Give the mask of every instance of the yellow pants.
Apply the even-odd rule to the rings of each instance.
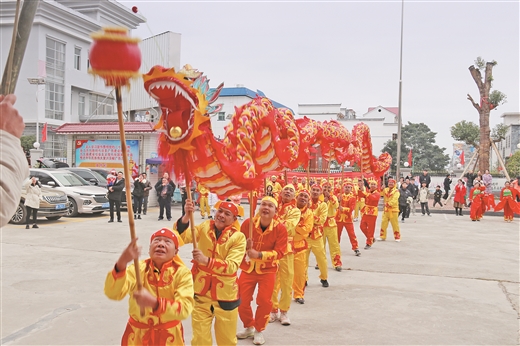
[[[331,262],[333,267],[342,267],[340,246],[339,244],[337,230],[337,226],[332,227],[324,227],[323,229],[324,233],[323,238],[324,250],[328,241],[329,247],[329,253],[331,258]]]
[[[385,239],[386,239],[388,224],[391,223],[395,239],[400,239],[400,230],[398,220],[399,211],[394,211],[392,212],[388,211],[383,213],[382,221],[381,223],[380,238],[384,240]]]
[[[220,346],[229,345],[237,345],[237,339],[236,334],[238,315],[238,308],[228,311],[224,310],[219,306],[218,301],[214,301],[209,297],[210,292],[204,296],[195,296],[195,305],[192,314],[192,330],[193,336],[191,342],[191,346],[204,346],[213,345],[211,329],[214,319],[215,321],[214,326],[215,332],[216,344]]]
[[[288,311],[290,307],[291,301],[292,286],[294,277],[294,254],[290,253],[285,255],[280,259],[279,263],[279,267],[276,275],[275,284],[272,296],[272,312],[278,311],[278,307],[282,311]],[[278,297],[281,289],[281,294],[279,300]]]
[[[307,280],[308,264],[307,253],[307,249],[295,254],[294,255],[294,277],[292,286],[293,292],[293,299],[300,298],[304,298],[305,281]]]
[[[308,237],[307,240],[309,247],[307,251],[307,261],[306,266],[309,267],[309,262],[310,252],[312,251],[316,259],[320,272],[319,278],[322,280],[327,280],[328,276],[328,272],[326,256],[324,244],[322,237],[314,240]]]
[[[208,218],[210,215],[210,208],[208,202],[208,197],[201,196],[200,199],[200,212],[202,217],[203,217],[207,214]]]
[[[355,207],[354,214],[353,218],[357,220],[360,215],[361,214],[361,218],[362,217],[362,213],[361,213],[360,212],[363,207],[365,206],[365,202],[363,201],[357,201]]]

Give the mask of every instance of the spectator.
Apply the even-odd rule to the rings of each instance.
[[[158,218],[158,222],[164,219],[164,213],[166,209],[166,217],[168,221],[171,221],[171,201],[173,193],[173,189],[171,185],[168,180],[168,178],[163,176],[159,186],[159,181],[155,186],[156,190],[160,208],[160,213]]]
[[[152,188],[150,181],[147,178],[147,173],[142,173],[143,177],[144,177],[143,181],[142,181],[144,185],[143,202],[143,215],[146,215],[147,213],[148,201],[149,193]]]
[[[412,198],[409,204],[409,208],[407,218],[408,216],[409,218],[410,210],[414,216],[416,213],[416,205],[415,205],[419,189],[418,188],[415,184],[415,180],[414,182],[410,182],[410,179],[406,179],[405,182],[407,184],[407,188],[410,192]]]
[[[40,201],[42,198],[41,189],[41,185],[37,179],[34,175],[26,184],[26,191],[27,191],[25,200],[24,204],[27,210],[26,229],[28,229],[31,227],[29,225],[31,217],[31,212],[33,216],[33,224],[32,228],[39,228],[36,222],[37,220],[37,214],[39,207]]]
[[[419,183],[422,187],[424,182],[425,184],[426,182],[426,187],[429,187],[429,185],[431,182],[431,178],[426,169],[425,170],[424,168],[423,173],[419,178]]]
[[[452,179],[450,174],[447,174],[443,182],[444,188],[445,193],[444,194],[442,198],[445,200],[447,200],[449,195],[449,192],[451,188]]]
[[[426,215],[424,214],[427,213],[431,217],[428,205],[428,201],[430,193],[426,184],[426,182],[422,182],[422,186],[419,191],[419,199],[421,206],[422,216]]]
[[[456,215],[458,216],[458,215],[462,216],[462,209],[463,207],[466,203],[466,188],[463,180],[459,178],[457,185],[455,186],[454,193],[455,191],[454,201],[453,205],[456,211]]]
[[[489,170],[485,170],[485,174],[482,177],[482,181],[485,187],[485,193],[490,194],[492,194],[492,176],[489,172]]]
[[[441,204],[442,192],[440,188],[440,185],[437,185],[434,194],[434,202],[432,207],[435,207],[437,203],[442,207],[444,207],[443,206],[442,202]]]
[[[0,197],[2,201],[0,215],[0,227],[5,226],[9,221],[13,215],[19,203],[21,194],[21,187],[24,180],[29,174],[27,161],[22,149],[20,141],[25,125],[22,117],[14,107],[16,100],[16,96],[12,94],[7,95],[0,95],[0,146],[1,150],[0,161],[0,170],[1,174],[0,185]]]
[[[133,205],[134,219],[141,219],[142,206],[143,202],[145,184],[143,181],[145,180],[143,174],[140,174],[138,178],[135,179],[134,184],[134,188],[132,192],[133,200]]]
[[[399,190],[399,197],[398,201],[399,207],[399,212],[398,216],[401,215],[401,219],[403,223],[406,216],[407,218],[409,213],[408,210],[408,203],[407,203],[409,198],[412,198],[412,194],[408,188],[408,184],[405,182],[403,182]]]
[[[121,199],[122,191],[125,186],[125,184],[123,176],[123,172],[119,171],[116,178],[111,185],[107,185],[108,191],[108,196],[110,207],[110,218],[108,222],[114,222],[114,208],[116,209],[117,221],[122,222],[120,210],[121,206]]]

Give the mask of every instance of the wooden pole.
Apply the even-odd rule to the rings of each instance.
[[[308,164],[307,171],[307,189],[310,190],[310,167],[311,161],[310,159]]]
[[[253,235],[253,223],[254,213],[255,211],[253,206],[254,204],[253,202],[254,194],[252,189],[250,192],[250,208],[249,227],[249,239],[252,239]]]
[[[20,12],[20,16],[16,15],[15,22],[13,28],[13,36],[16,35],[16,38],[11,45],[8,60],[4,71],[0,88],[0,94],[5,95],[14,93],[26,48],[34,20],[35,14],[39,4],[39,0],[34,0],[28,1],[24,1]],[[17,13],[20,1],[18,0],[17,5]]]
[[[478,150],[475,150],[475,151],[470,160],[470,164],[467,165],[458,179],[462,179],[466,173],[469,168],[470,165],[472,161],[475,157],[477,154],[478,156]],[[450,199],[451,197],[454,192],[454,189],[451,189],[449,194],[446,200],[445,201],[451,200]]]
[[[135,225],[132,204],[131,186],[130,184],[131,174],[128,162],[126,142],[123,118],[122,104],[121,87],[117,86],[115,90],[117,106],[121,148],[124,168],[127,208],[128,219],[129,223],[131,240],[134,241],[136,237],[135,230]],[[137,291],[143,288],[139,268],[139,260],[137,257],[134,261],[135,275],[137,287]],[[141,315],[144,315],[144,310],[141,308]]]
[[[190,229],[192,234],[193,244],[193,249],[197,249],[198,248],[196,236],[194,220],[194,216],[193,212],[189,212],[190,224]],[[185,171],[186,190],[188,199],[192,201],[191,187],[191,183],[187,178],[186,172]]]
[[[491,144],[496,153],[500,164],[504,172],[508,182],[509,180],[510,182],[510,177],[508,173],[504,163],[502,157],[499,152],[497,147],[496,146],[495,142],[491,141]]]

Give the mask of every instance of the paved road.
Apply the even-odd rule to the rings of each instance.
[[[519,345],[519,222],[505,223],[500,216],[487,216],[480,222],[471,222],[468,217],[437,213],[430,216],[413,216],[401,225],[402,242],[379,242],[360,257],[354,257],[345,233],[342,240],[344,272],[329,271],[330,288],[321,288],[312,255],[305,305],[292,304],[289,314],[293,325],[270,324],[265,333],[267,345]],[[8,225],[1,230],[1,345],[114,345],[119,343],[127,318],[127,303],[108,300],[103,293],[103,284],[106,275],[129,240],[128,222],[107,224],[108,215],[63,218],[57,221],[42,221],[39,229],[25,230],[24,226]],[[158,209],[151,209],[143,220],[137,220],[137,234],[146,249],[150,234],[160,227],[170,225],[167,221],[157,221]],[[184,324],[186,341],[188,345],[192,334],[191,323],[188,319]],[[189,264],[191,247],[181,248],[181,257]],[[180,209],[176,206],[173,211],[174,218],[180,217]],[[252,345],[250,339],[239,341],[239,345]],[[364,239],[356,223],[356,230],[362,244]],[[196,222],[202,221],[197,214]]]

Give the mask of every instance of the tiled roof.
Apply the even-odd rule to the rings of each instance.
[[[368,108],[368,112],[369,112],[377,108],[383,108],[390,112],[396,114],[394,115],[398,115],[399,109],[398,107],[385,107],[380,106],[376,107],[370,107]]]
[[[100,122],[98,123],[66,123],[57,128],[55,131],[58,134],[98,134],[102,133],[107,134],[107,133],[114,134],[119,133],[119,126],[117,122]],[[125,133],[150,133],[155,132],[153,123],[149,122],[125,122],[124,125]]]

